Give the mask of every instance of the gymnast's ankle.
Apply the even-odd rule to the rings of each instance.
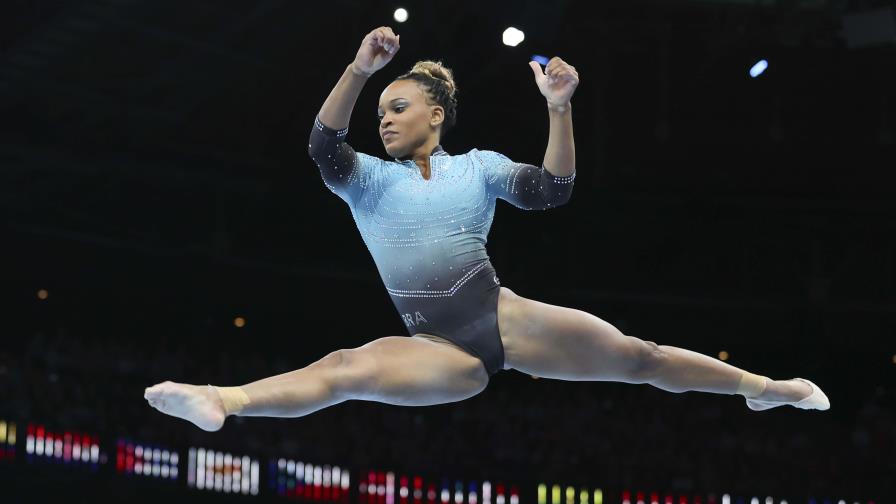
[[[755,398],[761,396],[767,386],[769,380],[767,377],[746,372],[745,371],[740,380],[737,390],[735,394],[742,395],[747,398]]]
[[[248,396],[241,387],[220,387],[209,385],[209,387],[216,391],[217,395],[223,404],[225,416],[238,415],[247,405],[251,403]]]

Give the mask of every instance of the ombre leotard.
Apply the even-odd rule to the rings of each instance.
[[[564,204],[569,200],[575,176],[556,177],[542,167],[514,162],[500,153],[474,149],[465,154],[450,155],[437,145],[430,156],[431,178],[426,180],[413,160],[385,160],[354,151],[345,141],[348,128],[337,131],[326,126],[316,117],[309,139],[309,154],[317,165],[326,186],[348,204],[362,238],[373,258],[383,282],[410,335],[422,333],[438,336],[452,342],[483,362],[489,376],[504,368],[504,353],[497,325],[497,304],[500,284],[486,251],[487,235],[493,220],[496,198],[504,199],[518,208],[543,210]]]

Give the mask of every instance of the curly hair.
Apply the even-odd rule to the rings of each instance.
[[[457,113],[457,101],[456,97],[457,87],[451,70],[438,61],[425,60],[417,62],[410,71],[395,78],[393,82],[401,80],[413,80],[421,84],[425,90],[425,94],[429,103],[439,105],[444,109],[445,117],[441,130],[443,136],[455,125]]]

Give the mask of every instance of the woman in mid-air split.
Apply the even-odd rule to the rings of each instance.
[[[369,77],[390,62],[399,50],[400,38],[388,27],[378,27],[365,36],[353,62],[347,66],[314,120],[308,149],[327,187],[347,204],[409,335],[381,337],[356,348],[336,350],[306,367],[239,386],[192,385],[165,381],[144,390],[149,404],[161,412],[188,420],[207,432],[220,429],[228,415],[286,417],[299,417],[348,400],[367,400],[397,405],[420,406],[461,401],[484,391],[492,374],[508,368],[543,378],[647,384],[672,392],[694,391],[743,395],[750,410],[763,410],[783,405],[822,410],[830,408],[828,398],[813,382],[799,378],[779,381],[753,374],[706,355],[629,336],[593,314],[527,299],[500,285],[485,248],[497,198],[526,210],[545,210],[565,204],[570,198],[576,173],[571,98],[580,80],[575,67],[556,56],[543,68],[536,61],[529,62],[538,89],[545,98],[550,127],[545,157],[541,166],[515,162],[495,151],[473,149],[464,154],[448,154],[439,141],[456,122],[456,87],[451,71],[439,62],[422,61],[392,81],[380,95],[378,107],[379,133],[390,161],[355,151],[345,140],[353,107]]]

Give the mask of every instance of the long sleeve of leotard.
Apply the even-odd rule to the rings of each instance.
[[[557,177],[544,168],[528,164],[514,162],[502,154],[492,151],[478,151],[477,154],[484,166],[489,193],[496,197],[504,200],[519,208],[529,210],[543,210],[563,205],[569,201],[574,184],[575,172],[565,177]]]
[[[313,161],[317,164],[326,187],[336,194],[347,203],[351,205],[358,200],[365,184],[363,178],[365,171],[363,167],[362,159],[349,144],[344,141],[349,129],[335,130],[323,124],[316,116],[310,135],[308,152]]]

